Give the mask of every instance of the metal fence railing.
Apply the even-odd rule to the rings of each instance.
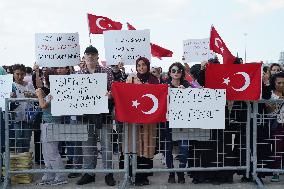
[[[135,153],[133,154],[132,163],[132,174],[138,174],[153,173],[158,172],[177,173],[178,177],[184,173],[182,172],[189,172],[189,173],[197,183],[203,180],[217,180],[216,176],[223,177],[224,179],[224,175],[229,175],[225,181],[232,182],[234,172],[235,173],[242,174],[248,177],[250,170],[250,116],[251,108],[250,103],[242,102],[235,102],[233,107],[226,107],[226,130],[220,130],[186,129],[169,129],[167,123],[162,123],[157,126],[158,139],[157,137],[157,150],[163,154],[165,158],[165,165],[160,166],[155,163],[157,166],[151,169],[139,166],[139,154]],[[139,151],[141,147],[140,138],[143,138],[143,131],[141,132],[141,126],[132,126],[133,145],[132,151],[135,152]],[[215,172],[215,174],[202,174],[202,172]],[[175,147],[174,143],[178,149],[174,151]],[[210,176],[214,177],[206,177],[205,175]]]
[[[110,173],[118,175],[120,179],[118,184],[119,188],[125,188],[128,180],[129,163],[128,156],[128,141],[127,136],[123,134],[128,131],[128,127],[122,124],[114,123],[110,114],[86,116],[62,116],[57,120],[59,122],[43,127],[46,123],[42,124],[41,118],[39,122],[35,122],[38,116],[40,117],[41,111],[37,108],[37,99],[6,99],[5,126],[5,172],[4,189],[8,188],[14,184],[21,183],[26,183],[37,182],[38,179],[33,178],[33,174],[56,173],[101,173],[108,174]],[[43,141],[52,142],[58,146],[58,150],[64,163],[65,167],[61,169],[53,169],[45,166],[43,159],[41,155],[48,152],[43,149]],[[23,105],[28,108],[22,109],[18,109]],[[121,156],[125,156],[123,161],[119,160]],[[118,166],[122,163],[125,166]],[[20,116],[25,119],[19,119]]]
[[[277,106],[281,108],[284,100],[261,100],[263,101],[254,102],[253,107],[253,112],[252,116],[253,120],[253,158],[252,156],[253,164],[253,176],[257,183],[260,188],[265,188],[261,179],[262,177],[267,176],[272,176],[274,175],[279,176],[279,174],[284,173],[284,165],[283,161],[284,157],[284,130],[283,113],[279,111],[275,112],[271,111],[269,107],[275,107]]]
[[[208,130],[196,129],[168,129],[168,123],[163,123],[146,125],[130,124],[115,122],[110,114],[92,117],[70,116],[61,117],[60,123],[54,124],[43,132],[40,128],[41,118],[41,112],[38,108],[37,99],[6,99],[5,113],[1,111],[3,119],[0,124],[0,132],[5,129],[5,144],[1,144],[0,173],[4,175],[4,189],[9,188],[16,183],[24,183],[35,182],[39,179],[32,176],[36,174],[53,173],[89,173],[106,174],[111,173],[116,174],[118,188],[129,188],[129,184],[136,183],[145,175],[150,176],[156,173],[174,174],[180,176],[184,174],[189,174],[195,183],[222,178],[227,182],[231,182],[234,174],[242,175],[248,178],[252,176],[259,188],[265,188],[260,177],[284,173],[283,166],[283,157],[284,151],[283,147],[284,129],[280,112],[269,113],[268,106],[275,103],[282,104],[284,101],[270,101],[246,102],[238,101],[226,106],[225,125],[225,130],[212,129]],[[46,169],[42,155],[42,142],[39,135],[46,136],[47,141],[57,141],[59,150],[65,165],[64,169]],[[24,110],[23,120],[17,119],[18,107],[22,102],[30,108]],[[2,160],[4,160],[4,166],[2,171]],[[100,119],[100,123],[94,121]],[[5,147],[5,153],[1,147]]]

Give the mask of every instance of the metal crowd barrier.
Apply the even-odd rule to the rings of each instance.
[[[187,159],[187,165],[182,168],[177,168],[178,161],[174,159],[174,166],[169,168],[160,165],[155,167],[152,169],[142,168],[138,169],[137,160],[138,154],[133,152],[132,165],[132,172],[134,175],[138,173],[175,172],[189,172],[191,173],[203,171],[207,172],[218,171],[224,171],[232,173],[237,172],[246,176],[249,177],[250,167],[250,123],[251,107],[249,102],[237,102],[237,100],[231,110],[226,106],[226,126],[225,130],[221,130],[175,129],[176,131],[172,131],[172,137],[179,141],[182,137],[190,149]],[[138,148],[136,141],[138,141],[136,133],[137,131],[137,127],[133,125],[132,130],[133,142],[132,151],[136,153]],[[165,155],[165,147],[169,141],[161,140],[158,138],[158,150]],[[164,131],[160,124],[157,129],[157,132],[161,135]],[[176,153],[177,157],[179,157],[183,154]],[[174,134],[181,134],[175,137]]]
[[[37,158],[37,163],[34,161],[36,160],[35,155],[41,154],[41,141],[37,139],[33,141],[30,137],[40,130],[29,125],[29,117],[34,115],[39,112],[36,108],[37,99],[11,99],[6,99],[5,126],[5,175],[3,189],[10,188],[17,179],[23,179],[35,183],[29,175],[40,173],[109,173],[120,174],[120,182],[116,181],[116,185],[121,189],[126,188],[129,178],[128,139],[128,135],[124,135],[124,133],[128,133],[128,126],[112,122],[112,118],[107,115],[101,119],[102,123],[102,129],[97,129],[95,125],[98,123],[85,122],[85,117],[76,117],[76,119],[72,119],[72,116],[64,117],[60,124],[55,124],[44,131],[47,141],[55,141],[66,142],[60,146],[65,148],[64,152],[67,152],[67,155],[61,155],[62,160],[67,161],[65,169],[49,169],[45,168],[41,156]],[[24,121],[17,121],[15,114],[19,112],[8,109],[12,104],[16,107],[22,103],[28,103],[30,108],[24,112],[26,116],[27,116]],[[90,157],[94,157],[94,151],[98,151],[95,155],[97,158],[97,167],[91,169],[83,168],[82,159]],[[91,148],[93,155],[85,156],[83,152],[76,154],[76,152],[70,155],[67,150],[71,148],[75,151],[80,148],[84,150]],[[81,144],[92,138],[88,133],[95,133],[92,140],[97,141],[97,144],[92,146],[86,146]],[[125,165],[121,169],[119,165],[121,155],[123,155],[125,159],[121,162]],[[73,158],[73,163],[69,165],[67,160],[71,155]],[[81,159],[80,163],[74,163],[74,158]],[[35,152],[36,145],[39,145],[40,150]],[[104,167],[101,167],[104,156],[105,158]],[[113,144],[116,144],[116,153],[113,148]]]
[[[135,175],[141,173],[155,173],[162,172],[166,173],[175,172],[188,172],[192,175],[202,172],[217,172],[233,174],[242,174],[249,179],[251,168],[253,177],[260,188],[265,188],[261,181],[260,176],[272,175],[272,173],[284,173],[283,166],[283,151],[276,148],[277,142],[282,141],[283,131],[274,134],[272,127],[275,116],[265,112],[261,104],[274,102],[283,103],[283,101],[265,101],[253,102],[253,108],[250,102],[246,102],[236,101],[232,107],[226,106],[226,126],[224,130],[218,130],[214,129],[208,130],[174,129],[172,132],[171,141],[167,141],[164,135],[166,133],[167,123],[160,123],[156,128],[157,135],[153,134],[153,140],[156,140],[155,150],[155,154],[160,153],[166,155],[166,149],[167,142],[174,144],[172,152],[173,156],[173,166],[169,168],[159,159],[153,157],[154,165],[152,169],[138,167],[137,160],[139,156],[137,141],[141,140],[137,134],[139,126],[112,122],[108,122],[111,118],[105,117],[104,127],[109,127],[117,132],[110,131],[106,132],[99,129],[98,136],[98,144],[108,143],[117,144],[117,154],[112,146],[110,150],[101,148],[100,145],[92,146],[102,150],[98,154],[98,161],[97,165],[103,165],[102,158],[103,153],[111,154],[111,169],[98,167],[94,169],[82,169],[82,163],[72,165],[78,165],[78,168],[62,169],[57,170],[53,169],[45,169],[41,156],[37,165],[35,162],[35,152],[32,159],[31,168],[27,169],[16,169],[12,168],[15,155],[25,152],[25,146],[18,146],[24,144],[18,141],[30,140],[29,135],[27,138],[21,137],[14,133],[18,130],[25,131],[23,122],[17,125],[20,127],[15,127],[14,111],[5,111],[5,166],[4,189],[12,187],[11,180],[15,175],[42,173],[50,172],[55,173],[114,173],[123,175],[122,181],[118,186],[121,188],[128,188],[130,183],[135,181]],[[93,123],[88,123],[86,129],[81,129],[84,125],[84,120],[76,119],[76,123],[64,122],[55,126],[50,130],[47,131],[47,136],[53,136],[49,140],[67,141],[71,142],[82,141],[86,140],[89,129]],[[179,158],[185,154],[180,154],[177,148],[181,139],[186,142],[188,152],[186,157],[186,166],[179,168]],[[9,110],[10,103],[21,102],[34,104],[38,99],[6,99],[6,110]],[[83,144],[78,145],[64,144],[67,149],[71,147],[78,148],[83,147]],[[36,106],[26,112],[27,113],[36,112]],[[35,133],[38,128],[31,128],[26,130]],[[123,156],[123,168],[119,167],[119,162]],[[31,145],[28,151],[35,151],[35,146]],[[41,147],[41,141],[34,141],[34,143]],[[85,157],[82,153],[77,155],[79,159]],[[132,180],[130,180],[129,172],[132,172]],[[76,126],[81,126],[80,130],[76,130]],[[104,137],[101,135],[111,135],[111,137]],[[117,138],[109,142],[109,138]],[[153,148],[153,146],[144,146],[147,148]],[[278,168],[273,165],[276,161]],[[62,135],[54,135],[59,132]],[[0,124],[0,129],[4,128]],[[64,128],[62,133],[60,128]],[[108,141],[99,141],[103,139]],[[73,135],[74,134],[79,134],[79,136]],[[76,153],[72,156],[75,157]],[[62,157],[66,160],[65,156]]]
[[[267,110],[267,106],[271,105],[282,104],[284,103],[284,100],[262,100],[253,103],[253,112],[252,116],[253,120],[253,154],[252,158],[253,162],[253,176],[260,189],[261,188],[266,188],[261,180],[261,177],[268,176],[272,176],[273,173],[278,174],[284,173],[284,162],[283,164],[284,156],[284,145],[283,147],[284,139],[284,129],[282,119],[281,117],[279,124],[277,120],[277,116],[283,116],[280,112],[270,113]]]

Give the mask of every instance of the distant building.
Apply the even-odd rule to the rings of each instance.
[[[279,62],[280,64],[284,64],[284,52],[280,52]]]

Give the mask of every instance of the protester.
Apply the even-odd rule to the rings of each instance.
[[[98,130],[101,129],[101,136],[100,140],[102,151],[103,167],[106,169],[112,169],[112,163],[111,138],[110,133],[112,133],[112,128],[107,125],[112,123],[111,114],[100,114],[98,115],[92,114],[88,115],[84,115],[82,118],[84,123],[89,123],[88,132],[88,140],[83,142],[82,141],[83,155],[83,169],[95,169],[97,161],[97,144]],[[113,74],[109,68],[105,68],[100,66],[98,61],[99,57],[98,51],[94,46],[90,46],[85,49],[84,55],[86,64],[86,69],[81,70],[81,74],[106,73],[107,73],[107,89],[110,90],[113,79]],[[85,173],[77,182],[78,185],[83,185],[91,182],[95,182],[95,175],[93,174]],[[109,186],[114,186],[116,183],[111,172],[105,176],[105,183]],[[113,112],[110,109],[109,112]]]
[[[157,125],[155,124],[140,124],[136,126],[135,124],[138,138],[137,139],[137,169],[141,168],[150,169],[153,167],[153,162],[152,158],[154,157],[156,140],[155,139],[156,135],[156,131]],[[136,75],[132,75],[128,77],[126,83],[143,84],[158,84],[159,82],[157,78],[150,73],[150,62],[146,57],[141,57],[136,60],[136,69],[137,73]],[[145,185],[149,185],[150,183],[148,179],[149,173],[137,173],[135,179],[135,184],[140,186]],[[132,144],[132,127],[130,127],[128,132],[129,140],[129,144]]]
[[[181,63],[177,62],[172,64],[169,68],[168,74],[168,78],[164,83],[168,84],[170,88],[177,88],[184,89],[190,87],[190,86],[189,82],[185,79],[185,69],[184,67]],[[169,122],[166,122],[166,124],[161,123],[161,127],[164,127],[164,133],[161,134],[160,140],[166,142],[165,147],[165,152],[166,162],[167,168],[174,168],[172,150],[173,146],[172,137],[172,129],[169,128]],[[179,168],[185,168],[187,163],[187,159],[189,155],[189,147],[188,140],[180,140],[178,141],[179,151],[179,162],[180,160]],[[184,172],[177,172],[178,179],[178,183],[184,184],[185,182]],[[168,179],[168,183],[175,183],[175,173],[171,172]]]
[[[18,102],[13,104],[11,107],[14,112],[14,121],[15,134],[16,148],[15,150],[19,152],[28,152],[30,148],[30,141],[32,133],[31,126],[31,125],[27,123],[26,111],[32,106],[27,102]],[[35,97],[35,93],[34,95],[35,90],[32,84],[33,83],[28,83],[23,80],[26,74],[26,69],[24,65],[22,64],[17,64],[13,65],[13,73],[14,81],[12,85],[12,89],[11,98],[30,98]]]
[[[278,103],[276,104],[267,104],[267,106],[271,114],[275,114],[278,118],[271,121],[271,137],[269,138],[278,139],[277,141],[273,142],[272,147],[273,145],[273,158],[274,160],[273,165],[273,169],[277,169],[281,168],[282,163],[282,159],[281,155],[284,150],[284,137],[279,133],[283,133],[284,129],[283,130],[283,125],[284,121],[283,116],[284,109],[283,104]],[[271,99],[274,100],[284,99],[284,72],[279,72],[274,74],[273,74],[271,79],[270,81],[271,91],[272,89],[271,95]],[[279,174],[274,173],[273,177],[271,178],[271,182],[279,182]]]
[[[41,89],[37,89],[36,92],[39,101],[39,105],[42,109],[43,110],[43,114],[42,118],[43,124],[41,124],[41,134],[42,150],[45,164],[46,168],[51,169],[64,169],[64,165],[59,153],[58,146],[59,142],[55,141],[49,141],[47,138],[47,132],[48,128],[52,128],[54,124],[59,124],[61,123],[61,119],[60,117],[56,117],[51,115],[51,104],[52,96],[47,94],[47,97]],[[67,177],[65,173],[45,173],[38,185],[58,185],[67,184]]]

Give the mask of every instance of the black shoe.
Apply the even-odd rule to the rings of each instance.
[[[76,178],[81,176],[81,173],[70,173],[69,175],[68,173],[68,178]]]
[[[150,182],[146,176],[143,180],[142,184],[145,185],[150,185]]]
[[[185,183],[184,173],[183,172],[179,172],[177,173],[178,177],[178,183],[183,184]]]
[[[115,186],[116,182],[113,177],[113,174],[111,173],[105,176],[105,183],[109,186]]]
[[[69,160],[67,160],[67,162],[65,166],[65,169],[72,169],[73,167],[73,161]]]
[[[170,173],[168,180],[168,183],[176,183],[175,178],[175,174],[174,173]]]
[[[78,185],[82,185],[87,184],[93,182],[95,182],[95,176],[92,176],[87,173],[85,173],[77,182],[76,184]]]

